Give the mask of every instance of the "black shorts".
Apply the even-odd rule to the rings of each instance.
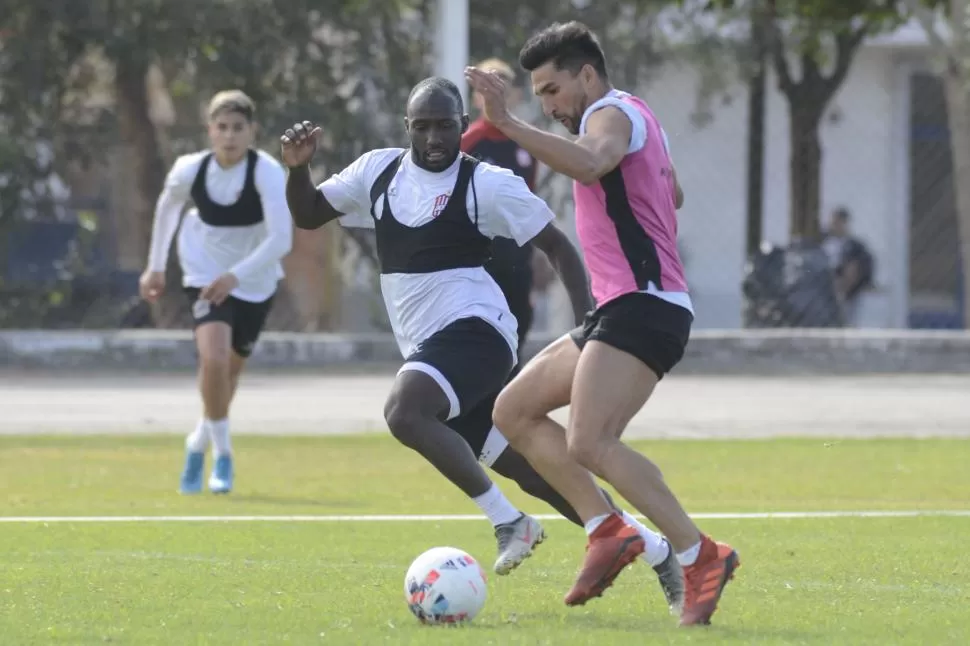
[[[661,379],[683,358],[689,338],[693,317],[688,310],[649,294],[639,293],[630,293],[611,301],[587,314],[584,324],[569,333],[580,349],[590,340],[602,342],[632,355],[644,363]]]
[[[515,363],[509,343],[492,325],[480,318],[472,317],[455,321],[422,342],[414,353],[407,358],[399,373],[409,370],[417,370],[431,376],[444,391],[450,402],[450,409],[445,423],[468,441],[476,455],[480,455],[492,427],[492,409],[497,396],[509,379]]]
[[[190,300],[195,328],[210,322],[222,322],[228,324],[232,331],[231,348],[241,357],[248,358],[251,354],[268,317],[272,305],[273,297],[261,302],[254,303],[230,296],[220,305],[215,305],[199,299],[201,289],[187,286],[184,290]]]
[[[454,419],[445,422],[451,429],[455,431],[467,442],[478,459],[486,466],[491,466],[509,445],[508,441],[494,425],[492,421],[494,406],[501,389],[499,389],[482,400],[476,407]],[[520,370],[522,364],[517,364],[508,377],[502,388],[514,378]]]

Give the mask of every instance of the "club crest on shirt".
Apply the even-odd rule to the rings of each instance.
[[[443,211],[447,205],[448,201],[450,197],[450,193],[446,193],[435,197],[434,202],[432,213],[432,218],[437,218]]]

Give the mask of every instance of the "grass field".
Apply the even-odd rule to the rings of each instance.
[[[704,643],[717,644],[970,644],[970,570],[966,558],[970,517],[719,518],[700,521],[704,529],[736,546],[744,562],[710,628],[680,630],[666,610],[651,571],[641,563],[623,574],[603,598],[577,610],[561,603],[582,557],[583,531],[562,520],[544,521],[550,538],[527,564],[508,577],[489,576],[489,602],[473,625],[456,629],[422,627],[408,613],[403,596],[403,574],[414,556],[434,545],[457,545],[490,565],[495,549],[489,525],[483,520],[401,520],[307,521],[306,516],[478,514],[478,510],[414,455],[383,437],[237,438],[237,490],[230,496],[179,497],[175,491],[182,456],[180,439],[172,437],[0,437],[0,644],[556,644]],[[660,465],[690,511],[703,513],[796,512],[871,510],[970,510],[970,445],[964,440],[775,440],[771,441],[672,441],[640,444]],[[165,520],[164,516],[304,516],[238,522]],[[499,479],[509,495],[527,511],[548,514],[552,510]],[[91,522],[53,517],[160,517],[157,521]],[[12,518],[51,517],[40,523]]]

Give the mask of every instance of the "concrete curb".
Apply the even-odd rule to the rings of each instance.
[[[753,373],[806,374],[970,372],[970,332],[959,331],[865,330],[697,330],[692,336],[686,355],[676,372],[697,374],[748,374]],[[119,330],[97,331],[0,330],[0,369],[35,368],[129,370],[143,371],[194,368],[196,359],[192,332],[185,330]],[[391,335],[315,334],[268,332],[263,335],[249,364],[256,368],[322,368],[398,364],[401,360],[396,343]],[[536,337],[527,344],[527,355],[532,355],[553,339]]]

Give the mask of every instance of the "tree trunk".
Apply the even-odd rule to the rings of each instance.
[[[759,250],[763,236],[763,193],[765,134],[766,72],[766,20],[759,11],[752,17],[752,47],[754,58],[754,72],[749,81],[749,111],[748,134],[746,254],[749,258]]]
[[[164,182],[165,166],[156,140],[155,129],[150,117],[146,82],[148,65],[139,60],[121,60],[116,62],[116,73],[115,84],[118,119],[126,172],[131,189],[125,217],[119,219],[119,263],[123,269],[138,270],[143,268],[147,257],[155,202]]]
[[[812,105],[797,105],[795,101],[790,101],[791,120],[790,125],[791,152],[790,167],[791,196],[790,213],[790,235],[792,240],[817,241],[821,233],[820,219],[821,165],[822,155],[818,132],[822,114],[822,110]]]
[[[126,197],[117,218],[119,267],[127,271],[142,271],[147,260],[155,204],[164,184],[166,167],[151,114],[148,83],[149,62],[135,57],[115,60],[115,85],[117,113],[121,145],[123,184],[126,188]],[[179,314],[184,309],[179,288],[181,278],[177,263],[172,263],[171,256],[167,273],[168,288],[160,301],[152,310],[158,327],[182,327],[187,323]]]
[[[950,0],[952,37],[949,63],[945,81],[953,163],[953,182],[956,195],[957,221],[962,277],[963,328],[970,328],[970,51],[970,35],[966,19],[970,6],[969,0]]]

